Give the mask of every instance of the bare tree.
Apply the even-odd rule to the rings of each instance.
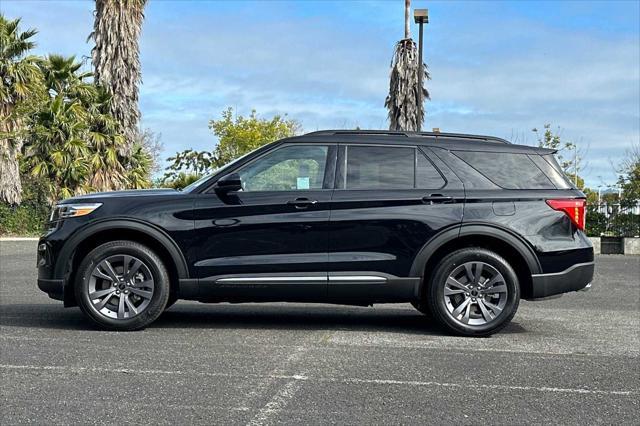
[[[418,89],[418,75],[420,71],[417,45],[410,37],[410,0],[405,0],[405,28],[404,39],[397,42],[391,64],[389,93],[385,101],[385,107],[389,110],[388,117],[390,130],[409,131],[416,131],[419,123],[424,123],[424,107],[419,113],[417,102],[419,90],[423,91],[422,100],[431,98],[424,84],[430,77],[425,64],[424,66],[423,87]]]
[[[147,128],[141,131],[138,136],[139,137],[138,141],[143,147],[145,152],[149,155],[151,162],[151,166],[150,171],[153,176],[158,173],[163,169],[161,156],[165,147],[161,139],[161,134],[153,132],[152,130]]]

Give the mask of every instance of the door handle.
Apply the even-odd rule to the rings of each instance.
[[[307,198],[295,198],[297,199],[287,201],[287,205],[292,205],[296,207],[298,209],[303,209],[308,208],[308,207],[317,203],[317,200],[311,200]]]
[[[233,226],[239,223],[240,221],[239,219],[231,218],[229,219],[217,219],[212,221],[212,225],[219,227],[228,227]]]
[[[446,196],[442,194],[431,194],[422,198],[423,202],[430,204],[444,203],[448,203],[453,202],[453,197],[451,196]]]

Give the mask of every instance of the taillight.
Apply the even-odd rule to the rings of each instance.
[[[553,199],[545,201],[553,210],[563,211],[580,230],[584,230],[586,223],[586,199]]]

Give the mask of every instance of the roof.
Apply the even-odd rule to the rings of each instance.
[[[525,145],[513,144],[504,139],[491,136],[467,134],[431,132],[410,132],[379,130],[321,130],[294,137],[289,140],[300,142],[337,142],[360,143],[382,143],[386,144],[392,142],[401,144],[405,143],[444,147],[455,150],[507,151],[512,152],[545,154],[556,152],[553,150]]]
[[[304,136],[316,136],[339,135],[358,135],[381,136],[388,136],[414,138],[443,138],[468,139],[499,143],[509,144],[511,143],[501,138],[490,136],[452,133],[430,132],[413,132],[378,130],[324,130],[308,133]]]

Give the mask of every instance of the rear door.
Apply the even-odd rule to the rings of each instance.
[[[438,159],[429,156],[429,151],[413,145],[384,145],[344,144],[339,147],[335,190],[332,197],[329,239],[329,296],[335,299],[362,299],[363,295],[375,300],[409,300],[412,296],[420,277],[409,277],[413,261],[420,249],[438,232],[461,222],[464,202],[464,190],[460,181],[449,171],[443,173],[435,163]]]

